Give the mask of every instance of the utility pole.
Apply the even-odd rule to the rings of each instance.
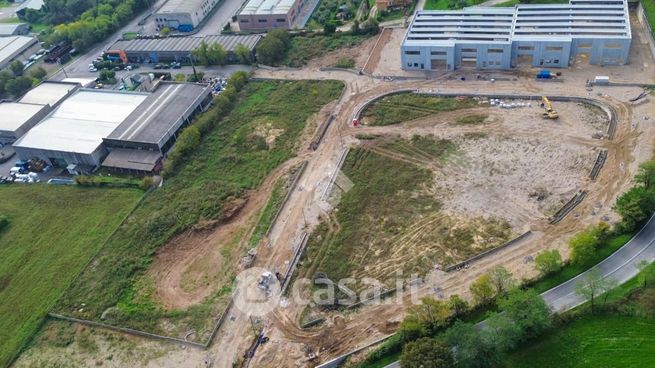
[[[189,56],[191,63],[193,71],[195,81],[197,82],[201,82],[198,79],[197,73],[195,67],[193,59],[193,55],[191,54],[189,54]]]

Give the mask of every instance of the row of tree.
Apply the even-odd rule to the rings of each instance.
[[[47,73],[43,68],[39,67],[31,69],[27,75],[24,75],[22,62],[16,60],[11,64],[7,70],[0,72],[0,97],[9,96],[16,98],[21,96],[31,88],[35,84],[42,80],[46,77]]]
[[[66,13],[63,18],[56,17],[52,18],[52,14],[59,6],[59,0],[50,0],[58,4],[55,10],[47,2],[42,11],[50,24],[56,24],[53,31],[45,36],[48,43],[54,44],[63,40],[71,41],[73,47],[80,51],[85,50],[97,42],[109,36],[132,19],[149,5],[147,0],[103,0],[98,6],[88,7],[84,6],[85,2],[81,1],[80,9],[86,9],[77,14],[78,18]],[[63,1],[65,7],[75,1]]]
[[[500,363],[505,353],[520,344],[539,335],[551,326],[552,320],[549,309],[542,298],[534,291],[515,288],[504,293],[497,301],[500,312],[494,314],[482,323],[476,325],[458,320],[451,324],[452,320],[468,305],[456,295],[447,301],[438,301],[431,298],[425,298],[420,305],[414,307],[412,312],[401,324],[401,335],[406,343],[403,349],[400,360],[403,368],[443,368],[447,367],[472,368],[494,367]],[[441,326],[433,330],[437,325]]]
[[[225,90],[214,98],[212,108],[206,112],[197,117],[194,123],[183,130],[179,136],[175,145],[172,151],[166,159],[162,173],[163,176],[169,176],[174,174],[181,163],[189,157],[197,148],[200,145],[202,136],[206,134],[213,129],[220,120],[227,115],[232,108],[236,100],[238,92],[241,91],[248,81],[249,75],[245,72],[240,71],[231,75],[227,83]]]
[[[203,40],[196,49],[192,51],[192,55],[197,62],[201,65],[207,66],[224,65],[228,63],[228,53],[221,45],[216,43],[210,45]],[[250,49],[241,43],[235,46],[234,53],[240,64],[250,65],[253,61],[252,53]]]

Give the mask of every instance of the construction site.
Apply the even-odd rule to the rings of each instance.
[[[605,66],[575,63],[556,78],[541,81],[535,77],[539,70],[525,67],[510,71],[482,71],[471,69],[414,72],[401,69],[399,51],[405,28],[385,28],[379,36],[351,49],[338,50],[301,68],[256,69],[255,80],[339,80],[345,87],[340,96],[312,114],[293,143],[296,156],[278,165],[244,201],[234,203],[227,221],[199,223],[159,248],[144,278],[160,306],[170,310],[199,308],[211,304],[213,332],[176,335],[177,341],[136,336],[128,331],[112,331],[80,321],[62,328],[60,321],[48,322],[45,334],[54,334],[59,328],[93,341],[97,349],[90,353],[76,343],[61,347],[37,343],[16,361],[16,368],[45,362],[53,364],[73,356],[72,365],[94,365],[98,356],[111,356],[102,366],[117,367],[135,364],[146,367],[336,367],[348,360],[353,367],[378,343],[395,332],[410,302],[409,297],[386,303],[369,305],[359,296],[350,304],[296,303],[292,293],[307,295],[318,288],[313,282],[354,278],[351,289],[358,292],[369,287],[364,278],[379,280],[371,296],[389,295],[409,286],[415,286],[419,295],[443,299],[455,294],[469,299],[469,286],[477,277],[502,264],[518,279],[535,277],[534,256],[545,249],[558,249],[566,259],[568,238],[592,223],[617,221],[612,206],[619,195],[628,189],[639,164],[652,157],[655,127],[650,119],[655,110],[649,90],[655,64],[646,28],[634,17],[629,65]],[[258,270],[258,286],[265,301],[275,296],[276,304],[266,315],[256,315],[230,302],[243,285],[236,281],[230,293],[216,294],[230,283],[232,273],[250,269]],[[263,210],[272,196],[282,199],[265,234],[248,245]],[[283,131],[262,118],[251,131],[270,145],[276,145]],[[325,69],[340,56],[356,59],[356,70]],[[597,76],[608,76],[611,83],[592,83]],[[295,285],[298,279],[309,279],[310,283]]]

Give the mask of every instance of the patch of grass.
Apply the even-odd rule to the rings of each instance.
[[[137,38],[138,34],[138,32],[126,32],[122,34],[122,38],[125,40],[132,40]]]
[[[267,230],[271,226],[273,218],[280,208],[287,193],[284,189],[286,178],[282,176],[276,183],[269,199],[260,216],[256,226],[249,240],[249,245],[251,248],[257,246],[265,235]]]
[[[463,1],[451,0],[426,0],[424,7],[424,10],[449,10],[460,9],[467,6],[471,6],[479,4],[486,0],[467,0]]]
[[[598,315],[584,317],[563,328],[554,330],[528,346],[510,355],[505,366],[509,368],[536,367],[559,367],[563,368],[598,367],[655,367],[655,321],[627,316]]]
[[[355,60],[351,58],[341,58],[332,66],[339,68],[341,68],[350,69],[355,67]]]
[[[456,124],[465,125],[476,125],[484,123],[488,116],[487,114],[473,114],[471,115],[464,116],[457,119],[456,120]]]
[[[236,107],[211,131],[206,134],[198,148],[179,169],[177,174],[167,179],[164,186],[151,193],[102,250],[96,262],[86,269],[58,303],[57,310],[80,318],[98,320],[103,312],[111,307],[117,306],[113,321],[124,326],[146,329],[155,332],[164,332],[159,322],[162,318],[188,326],[202,327],[211,322],[216,302],[225,295],[220,291],[201,304],[184,311],[165,311],[148,295],[139,294],[144,288],[134,283],[148,268],[156,249],[196,223],[208,221],[224,221],[246,196],[248,190],[256,189],[271,171],[295,155],[299,144],[298,139],[309,117],[341,93],[343,83],[336,81],[263,81],[249,83],[240,93]],[[260,144],[256,129],[263,126],[281,131],[272,147]],[[83,312],[70,312],[81,303],[88,305]]]
[[[655,29],[655,2],[649,1],[641,1],[642,5],[644,9],[646,17],[648,21],[651,32]]]
[[[0,213],[6,214],[10,221],[9,226],[0,235],[0,291],[0,334],[0,366],[4,367],[9,363],[37,330],[50,309],[75,276],[98,250],[113,230],[139,199],[143,192],[139,190],[82,188],[67,186],[50,186],[43,184],[28,185],[5,185],[0,187]]]
[[[304,36],[295,36],[291,38],[291,45],[283,64],[293,67],[299,67],[304,65],[310,60],[324,55],[329,52],[342,48],[355,46],[372,36],[368,35],[353,35],[337,33],[329,36],[322,35]]]
[[[558,285],[571,279],[592,267],[613,253],[627,243],[631,239],[634,234],[625,234],[612,237],[599,246],[595,253],[593,258],[586,263],[581,265],[566,264],[559,272],[545,277],[533,283],[526,285],[529,287],[535,289],[538,293],[542,293]]]
[[[379,13],[377,18],[379,22],[383,22],[395,20],[400,19],[406,14],[411,17],[414,12],[415,8],[417,4],[417,0],[413,0],[409,7],[402,9],[398,9],[382,12]],[[375,1],[372,1],[373,5],[375,5]]]
[[[383,282],[390,281],[395,270],[402,270],[406,276],[413,273],[423,274],[437,263],[446,265],[503,242],[511,236],[511,230],[505,222],[478,218],[461,220],[438,213],[441,205],[430,189],[433,183],[433,171],[423,167],[423,163],[429,163],[445,159],[455,148],[452,142],[431,137],[416,137],[410,140],[399,139],[380,143],[374,148],[355,148],[349,153],[342,168],[343,174],[353,183],[353,187],[340,195],[340,200],[334,214],[323,221],[310,238],[301,271],[305,277],[311,277],[317,272],[325,272],[333,281],[348,277],[374,277]],[[472,247],[477,241],[479,247]]]
[[[441,97],[408,93],[405,93],[388,96],[374,102],[365,109],[362,116],[367,120],[369,125],[378,126],[390,125],[423,117],[442,112],[468,108],[477,106],[477,101],[471,98],[461,98]]]

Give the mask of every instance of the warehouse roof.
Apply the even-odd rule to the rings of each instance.
[[[23,28],[27,26],[26,23],[8,23],[4,24],[0,24],[0,36],[9,36],[18,34],[18,30],[19,28]]]
[[[518,4],[514,8],[474,7],[451,11],[418,11],[413,19],[403,42],[403,46],[451,46],[454,42],[489,43],[508,43],[518,40],[528,41],[533,40],[570,40],[574,38],[605,38],[630,39],[631,35],[628,9],[626,0],[570,0],[570,4]]]
[[[63,151],[88,154],[93,153],[103,143],[102,139],[108,135],[147,98],[147,94],[139,93],[117,92],[81,89],[67,99],[41,122],[33,128],[15,143],[14,146],[47,150]]]
[[[0,126],[0,131],[14,131],[20,128],[39,112],[46,107],[42,105],[25,104],[21,103],[8,102],[0,103]]]
[[[64,98],[72,91],[80,87],[78,83],[59,82],[47,81],[40,84],[25,94],[19,101],[19,102],[23,103],[54,106],[55,105]]]
[[[162,82],[154,92],[148,95],[144,102],[130,113],[124,120],[107,138],[111,140],[129,141],[147,143],[154,143],[162,146],[167,139],[175,133],[183,122],[183,118],[189,116],[189,110],[198,106],[197,101],[206,97],[210,92],[207,85],[182,83],[170,83]]]
[[[7,37],[0,37],[0,65],[2,65],[10,60],[27,49],[34,44],[39,42],[36,38],[25,36],[11,36]]]
[[[114,147],[102,163],[102,166],[108,167],[149,172],[153,171],[163,156],[157,151],[153,151],[133,149],[115,148]]]
[[[279,14],[287,14],[294,4],[294,0],[249,0],[242,10],[240,15],[256,15]]]
[[[155,13],[159,14],[170,13],[192,13],[196,11],[202,5],[205,0],[169,0]]]
[[[171,37],[160,39],[146,39],[124,40],[119,41],[110,47],[111,50],[121,50],[127,52],[190,52],[198,47],[203,40],[208,44],[218,43],[227,51],[234,51],[237,45],[242,44],[252,51],[263,35],[211,35],[202,37]]]

